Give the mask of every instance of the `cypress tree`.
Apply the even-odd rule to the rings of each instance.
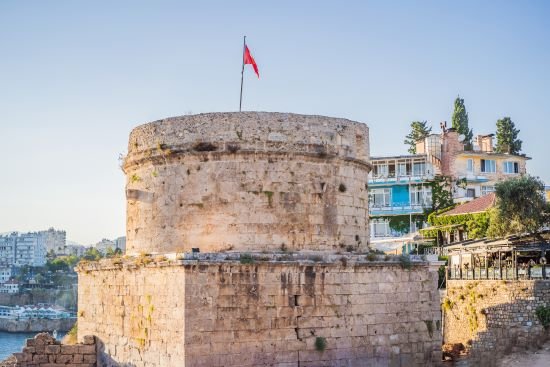
[[[427,121],[412,121],[411,124],[411,131],[406,137],[404,143],[410,146],[408,152],[412,154],[416,154],[416,142],[423,139],[428,136],[431,132],[432,128],[427,126]]]
[[[452,127],[460,134],[464,135],[465,150],[472,150],[472,143],[473,133],[472,129],[469,129],[468,120],[468,115],[464,103],[464,99],[462,99],[458,96],[454,102],[454,110],[452,116]]]
[[[519,154],[521,150],[522,145],[522,141],[518,137],[520,130],[516,129],[513,121],[509,117],[505,117],[498,120],[496,124],[497,131],[496,132],[496,137],[497,141],[495,149],[496,153],[500,153]]]

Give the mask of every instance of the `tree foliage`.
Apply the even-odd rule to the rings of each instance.
[[[86,260],[92,261],[96,261],[102,258],[103,257],[101,253],[96,248],[92,247],[91,247],[87,249],[83,257]]]
[[[412,154],[416,154],[416,145],[417,141],[422,140],[428,136],[431,132],[432,128],[427,126],[427,121],[412,121],[411,124],[411,131],[406,137],[404,143],[410,146],[408,152]]]
[[[465,139],[464,138],[465,150],[472,150],[472,145],[473,131],[469,127],[469,121],[467,112],[464,104],[464,100],[458,96],[454,102],[454,110],[452,116],[452,127],[460,134],[464,135]]]
[[[539,178],[527,175],[500,182],[495,185],[495,191],[497,199],[497,205],[496,210],[491,213],[490,222],[488,233],[489,237],[500,237],[515,233],[530,232],[535,232],[539,230],[544,223],[548,208],[544,200],[544,184]]]
[[[437,175],[431,183],[432,191],[432,211],[436,211],[447,208],[453,205],[452,188],[452,181],[450,177],[442,176]]]
[[[73,255],[65,256],[47,260],[46,266],[49,271],[55,272],[59,270],[64,271],[71,271],[76,265],[80,261],[79,257]]]
[[[522,146],[522,141],[518,137],[520,130],[516,129],[513,121],[509,117],[505,117],[498,120],[496,124],[496,141],[497,139],[495,150],[498,153],[520,154]]]

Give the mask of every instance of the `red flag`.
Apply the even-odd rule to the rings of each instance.
[[[244,56],[244,64],[251,64],[258,78],[259,78],[259,74],[258,67],[248,48],[249,47],[245,45]]]

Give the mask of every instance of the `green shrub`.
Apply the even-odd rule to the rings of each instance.
[[[323,337],[316,337],[315,344],[315,349],[318,351],[324,351],[326,348],[326,339]]]
[[[401,255],[399,258],[399,260],[403,269],[411,269],[412,265],[412,263],[409,255]]]
[[[240,255],[240,263],[243,264],[252,264],[254,263],[254,259],[252,255],[247,253],[245,253]]]
[[[536,314],[539,320],[545,329],[547,330],[550,325],[550,306],[538,306],[536,310]]]

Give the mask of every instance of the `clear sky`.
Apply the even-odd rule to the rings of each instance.
[[[367,123],[371,130],[371,153],[377,155],[407,153],[403,141],[412,120],[428,120],[438,133],[440,121],[451,120],[453,101],[458,94],[464,98],[474,134],[494,132],[496,119],[509,115],[521,131],[524,151],[534,159],[528,162],[528,171],[550,183],[550,92],[550,2],[544,1],[270,1],[47,1],[0,1],[0,231],[45,229],[51,226],[66,229],[68,238],[86,244],[125,234],[124,176],[118,165],[118,155],[126,152],[129,130],[138,124],[178,114],[238,110],[242,39],[245,33],[252,53],[259,65],[261,80],[257,80],[251,69],[246,70],[243,110],[279,111],[344,117]]]

